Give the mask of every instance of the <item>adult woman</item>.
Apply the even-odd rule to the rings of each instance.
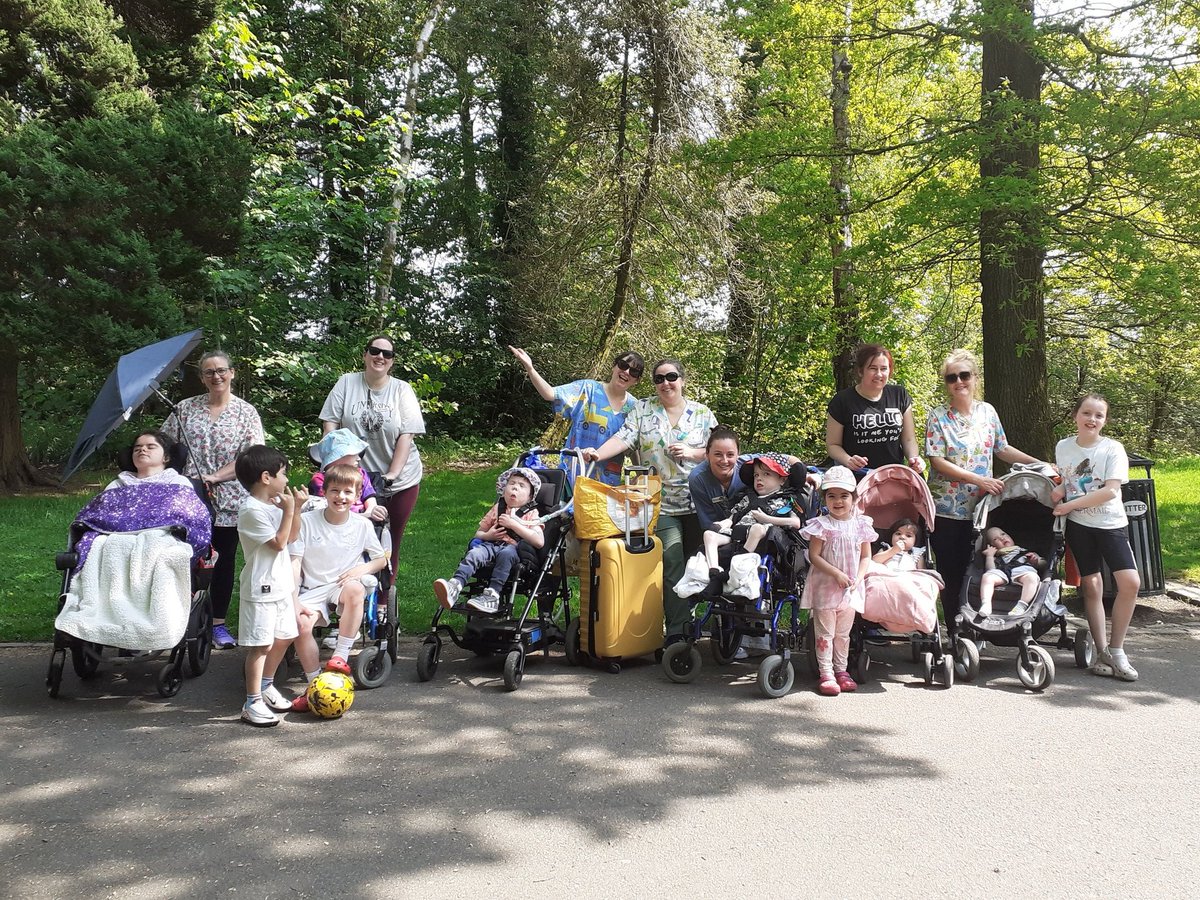
[[[666,357],[651,367],[657,397],[644,400],[627,417],[621,429],[598,448],[587,448],[582,451],[585,459],[604,460],[633,449],[638,451],[642,464],[654,466],[663,480],[661,509],[656,533],[663,542],[664,608],[668,643],[682,635],[691,617],[688,602],[675,594],[673,586],[682,576],[686,557],[698,549],[700,541],[700,525],[689,491],[688,476],[705,456],[705,445],[716,422],[712,412],[703,405],[684,398],[685,376],[682,363]]]
[[[265,443],[261,419],[253,405],[231,394],[237,371],[224,351],[209,351],[202,355],[198,364],[207,393],[181,401],[164,424],[162,431],[174,441],[183,440],[189,447],[187,474],[201,478],[210,486],[215,514],[212,545],[218,556],[211,585],[214,618],[213,645],[218,648],[236,647],[236,640],[224,623],[233,592],[235,560],[238,547],[237,513],[246,492],[236,479],[234,465],[239,452],[250,446]]]
[[[980,495],[1000,493],[1003,484],[992,475],[993,457],[1008,462],[1036,462],[1033,457],[1008,444],[1003,427],[994,408],[976,397],[978,382],[978,365],[973,353],[958,348],[949,354],[940,369],[949,402],[930,410],[927,417],[925,450],[932,469],[929,485],[935,501],[935,528],[929,539],[936,558],[936,568],[943,578],[945,586],[941,596],[947,621],[951,623],[958,607],[963,577],[970,561],[972,550],[972,517]]]
[[[856,384],[837,393],[827,406],[826,447],[832,464],[843,465],[854,471],[890,464],[906,464],[920,472],[924,471],[917,444],[911,397],[903,387],[889,382],[893,367],[891,352],[880,344],[864,344],[855,353]]]
[[[423,469],[414,436],[425,433],[425,424],[416,394],[408,383],[390,376],[395,354],[393,341],[385,335],[377,335],[367,341],[363,355],[363,371],[343,374],[328,395],[320,413],[324,433],[346,427],[368,444],[361,459],[371,477],[381,505],[387,509],[392,545],[392,571],[395,576],[398,564],[398,551],[404,530],[417,501]]]
[[[151,484],[168,484],[189,487],[193,486],[191,481],[171,466],[170,448],[174,442],[162,431],[151,430],[138,433],[131,446],[131,458],[134,471],[121,471],[116,478],[106,486],[105,491],[121,486]]]
[[[739,456],[739,439],[735,430],[725,425],[717,425],[711,430],[705,449],[705,458],[689,473],[688,482],[690,495],[702,530],[729,516],[730,498],[743,487],[739,475],[740,463],[745,460]]]
[[[623,352],[615,358],[609,380],[603,383],[593,379],[581,379],[553,388],[537,371],[528,353],[523,349],[510,346],[510,350],[524,368],[530,381],[543,400],[554,403],[554,413],[570,423],[564,445],[568,448],[595,447],[617,433],[638,400],[627,392],[642,376],[645,364],[642,355],[631,351]],[[622,458],[619,454],[602,466],[596,476],[599,480],[615,485],[621,480]]]

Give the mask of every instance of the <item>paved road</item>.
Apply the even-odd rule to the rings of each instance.
[[[63,700],[49,701],[42,687],[46,648],[0,649],[0,748],[5,762],[0,801],[0,894],[13,897],[618,897],[980,897],[1023,894],[1053,897],[1194,897],[1200,894],[1200,628],[1194,615],[1158,621],[1145,615],[1129,650],[1143,677],[1132,686],[1089,675],[1058,653],[1059,679],[1043,696],[1021,689],[1008,651],[986,652],[980,682],[945,690],[925,688],[902,648],[887,649],[871,683],[855,695],[819,698],[807,677],[782,701],[760,698],[747,666],[719,670],[709,662],[694,685],[671,685],[653,664],[631,664],[618,676],[567,667],[558,660],[531,663],[521,691],[504,693],[496,664],[451,651],[432,683],[412,679],[415,643],[405,642],[401,665],[384,688],[359,693],[354,710],[341,722],[294,717],[276,729],[256,730],[238,724],[238,656],[219,652],[209,672],[170,702],[156,698],[150,674],[129,667],[84,686],[67,670]]]

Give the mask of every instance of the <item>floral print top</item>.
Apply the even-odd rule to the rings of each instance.
[[[927,457],[944,459],[977,475],[992,477],[994,453],[1009,447],[1002,425],[994,408],[984,401],[974,400],[970,412],[966,415],[942,404],[929,412],[926,423],[925,452]],[[928,484],[935,501],[935,516],[960,520],[971,520],[979,497],[979,486],[965,482],[949,480],[932,468]]]
[[[208,394],[182,400],[163,425],[163,431],[177,441],[182,440],[184,432],[190,449],[186,475],[197,477],[214,472],[231,462],[247,447],[265,442],[261,419],[253,405],[236,396],[230,396],[228,404],[215,421],[210,418]],[[214,524],[219,527],[236,527],[240,503],[248,494],[235,478],[213,485],[213,504],[216,512]]]
[[[662,493],[661,512],[668,515],[683,515],[695,512],[688,485],[688,475],[701,461],[676,461],[667,453],[668,444],[681,441],[691,448],[704,448],[712,429],[717,423],[714,414],[703,404],[688,400],[676,426],[671,426],[667,411],[656,397],[641,401],[626,417],[625,422],[615,436],[638,453],[641,465],[654,466],[662,479]]]

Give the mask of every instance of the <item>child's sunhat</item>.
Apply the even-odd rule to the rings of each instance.
[[[532,491],[532,495],[531,499],[536,499],[539,490],[541,485],[541,479],[534,470],[528,467],[514,467],[505,471],[497,478],[496,487],[498,495],[502,493],[510,477],[515,474],[521,476],[530,484]]]
[[[822,475],[820,490],[823,492],[832,488],[841,488],[852,493],[856,491],[857,483],[853,473],[847,467],[838,465],[830,468]]]
[[[369,445],[347,428],[339,428],[328,433],[318,442],[309,446],[308,450],[310,457],[320,464],[321,468],[325,468],[334,462],[348,455],[360,455]]]
[[[781,454],[772,452],[756,454],[751,461],[751,465],[761,463],[770,471],[781,477],[787,478],[790,473],[790,468],[785,457]]]

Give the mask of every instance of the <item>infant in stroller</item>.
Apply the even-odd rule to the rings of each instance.
[[[1007,615],[1018,616],[1027,610],[1041,583],[1041,571],[1046,565],[1038,554],[1017,545],[1008,533],[998,527],[990,527],[984,533],[986,545],[982,552],[985,570],[980,576],[979,587],[980,606],[979,615],[984,618],[992,614],[992,598],[997,587],[1012,583],[1021,585],[1020,600]]]

